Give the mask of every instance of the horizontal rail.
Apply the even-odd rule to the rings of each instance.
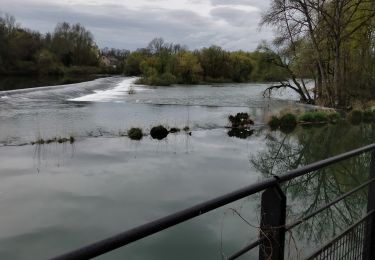
[[[351,195],[356,192],[364,188],[370,184],[375,181],[375,178],[372,179],[366,182],[352,190],[340,196],[334,200],[322,207],[311,213],[292,223],[287,225],[286,227],[286,231],[288,231],[302,223],[314,216],[318,214],[328,208],[340,201]]]
[[[238,200],[254,194],[278,184],[295,178],[330,165],[364,153],[375,149],[375,144],[367,146],[344,153],[291,171],[285,174],[266,179],[262,181],[202,203],[148,223],[110,237],[96,242],[51,259],[58,260],[81,259],[89,259],[103,254],[141,239],[191,219]]]
[[[228,257],[227,260],[232,260],[236,259],[241,256],[245,254],[256,247],[260,245],[266,238],[261,238],[263,239],[259,239],[246,246],[237,252]]]
[[[373,210],[369,212],[363,217],[355,223],[352,225],[339,235],[334,238],[330,241],[328,242],[322,247],[318,250],[307,257],[304,259],[312,259],[317,256],[319,256],[320,253],[327,249],[335,242],[346,235],[350,232],[357,226],[361,223],[366,220],[375,213],[375,211]]]

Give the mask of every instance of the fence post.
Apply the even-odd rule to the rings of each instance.
[[[261,202],[261,206],[260,239],[264,240],[259,247],[259,260],[284,260],[285,227],[286,213],[286,197],[279,186],[277,185],[264,191],[262,195]]]
[[[363,258],[365,260],[370,260],[375,259],[375,214],[373,214],[369,217],[368,222],[369,222],[366,226],[366,234],[364,243]],[[368,197],[367,212],[369,212],[373,210],[375,210],[375,182],[371,182],[368,187]],[[371,156],[370,167],[369,178],[370,180],[374,178],[375,178],[375,151],[372,151]]]

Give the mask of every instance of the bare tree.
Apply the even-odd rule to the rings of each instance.
[[[367,25],[375,17],[375,3],[371,0],[273,0],[270,9],[264,14],[262,24],[272,25],[276,27],[280,38],[279,42],[290,47],[296,56],[298,50],[298,43],[304,40],[308,40],[314,52],[313,61],[317,69],[316,77],[317,87],[317,97],[332,106],[345,105],[346,94],[344,90],[344,86],[345,72],[342,65],[343,61],[342,53],[344,43],[350,40],[351,36],[363,27]]]

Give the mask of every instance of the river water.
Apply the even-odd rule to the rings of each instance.
[[[276,92],[270,100],[262,95],[268,84],[232,84],[160,87],[133,85],[136,78],[110,77],[75,84],[5,91],[0,93],[0,259],[45,259],[95,241],[253,183],[262,179],[372,142],[375,136],[373,125],[350,126],[345,123],[320,127],[296,129],[293,133],[271,132],[264,124],[271,114],[284,110],[304,110],[312,108],[296,102],[297,96],[287,91]],[[260,199],[255,195],[103,256],[99,259],[219,259],[229,255],[258,237]],[[308,213],[363,181],[367,179],[368,157],[363,156],[284,185],[288,200],[288,222]],[[287,254],[293,259],[309,253],[361,216],[365,207],[365,190],[352,196],[345,202],[293,230],[288,236]],[[151,127],[159,124],[182,128],[189,125],[191,136],[183,132],[169,135],[165,140],[157,141],[147,135],[139,142],[120,136],[131,127],[141,127],[147,134]],[[229,136],[227,116],[238,112],[248,112],[255,120],[253,135],[243,139]],[[35,140],[74,136],[75,143],[31,145]],[[244,259],[255,259],[258,253],[256,249],[245,255]]]

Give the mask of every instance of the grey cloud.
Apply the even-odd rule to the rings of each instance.
[[[233,50],[238,49],[250,50],[255,48],[262,38],[270,39],[271,34],[267,30],[260,34],[257,30],[258,19],[255,14],[250,14],[229,8],[215,8],[211,13],[212,17],[204,17],[192,11],[155,8],[130,9],[120,5],[111,5],[105,4],[93,6],[89,5],[73,5],[43,4],[35,2],[27,2],[16,0],[4,4],[4,0],[0,0],[0,5],[6,6],[6,10],[1,10],[13,14],[23,26],[44,32],[52,31],[58,22],[66,21],[72,23],[79,22],[92,32],[100,47],[110,47],[123,48],[132,50],[141,47],[145,47],[149,41],[156,37],[163,37],[166,41],[184,44],[193,49],[214,44],[221,45],[225,48]],[[220,20],[226,21],[226,24],[219,23]]]
[[[246,27],[251,26],[255,29],[259,23],[259,21],[260,17],[258,13],[254,12],[245,11],[238,9],[227,7],[217,7],[219,8],[215,8],[210,12],[212,16],[221,19],[234,26],[242,27]]]
[[[261,10],[265,10],[270,5],[270,1],[268,0],[210,0],[212,5],[216,6],[218,5],[231,6],[238,5],[251,6],[259,8]]]

